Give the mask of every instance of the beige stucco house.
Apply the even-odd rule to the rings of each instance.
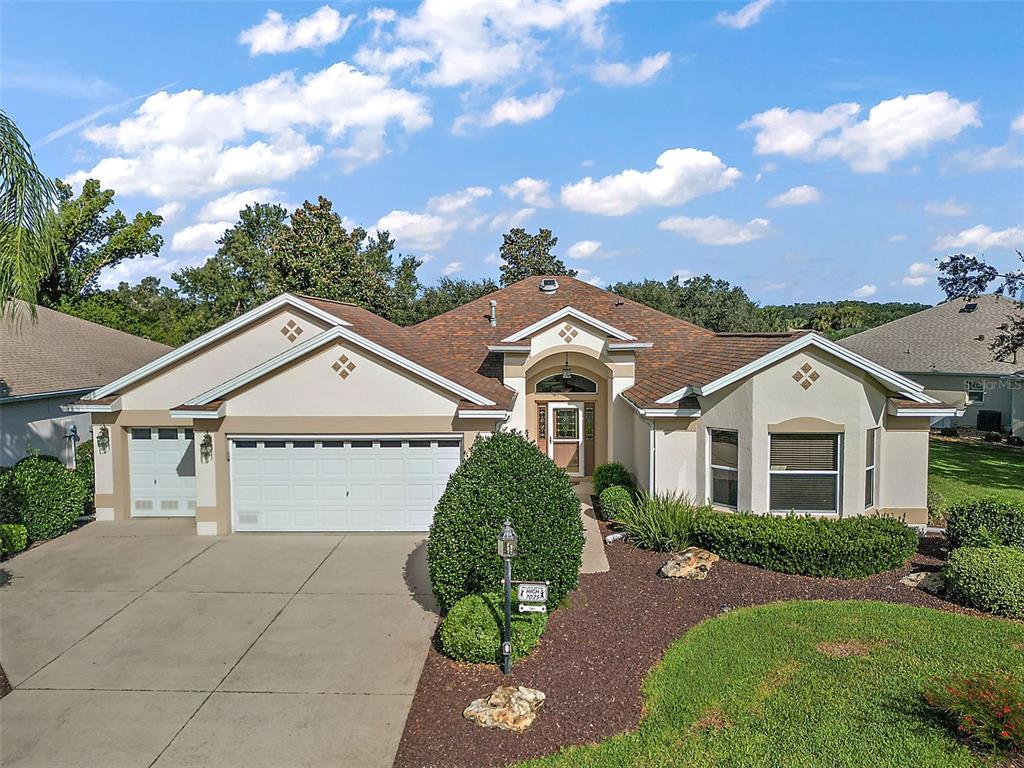
[[[480,434],[510,428],[522,430],[572,476],[587,477],[599,463],[619,460],[630,468],[642,488],[681,491],[724,508],[768,512],[804,511],[827,515],[890,514],[925,523],[929,421],[955,414],[916,383],[813,334],[716,334],[572,278],[529,278],[421,324],[404,329],[354,305],[285,294],[80,399],[72,409],[91,413],[96,441],[96,505],[99,518],[194,516],[199,535],[246,531],[425,531],[448,478]]]

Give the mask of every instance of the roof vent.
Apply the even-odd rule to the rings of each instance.
[[[559,287],[558,281],[554,278],[543,278],[539,284],[540,291],[547,293],[554,293]]]
[[[975,340],[980,341],[984,341],[985,339],[985,335],[983,334],[981,334],[977,336]]]
[[[970,313],[976,311],[978,305],[976,302],[967,303],[959,312],[966,313]]]

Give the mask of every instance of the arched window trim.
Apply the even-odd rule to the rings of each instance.
[[[540,388],[543,383],[553,379],[562,380],[562,373],[557,373],[543,377],[536,382],[534,389],[535,394],[596,394],[599,389],[599,383],[588,376],[574,372],[573,377],[588,382],[593,386],[593,390],[576,391],[561,389],[549,390],[545,391]]]

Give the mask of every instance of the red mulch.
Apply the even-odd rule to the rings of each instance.
[[[509,682],[496,667],[461,665],[429,649],[395,761],[396,768],[484,768],[549,754],[566,745],[593,743],[637,726],[643,711],[641,683],[667,647],[689,628],[728,609],[793,599],[871,599],[973,613],[969,610],[898,583],[911,567],[856,581],[811,578],[771,572],[722,560],[716,563],[705,582],[662,579],[655,574],[667,555],[640,550],[618,541],[606,547],[611,569],[608,573],[584,575],[570,605],[553,613],[539,647],[529,658],[516,664]],[[548,695],[539,717],[526,734],[479,728],[460,714],[472,699],[489,694],[496,685],[510,682],[540,689]],[[940,565],[942,539],[926,538],[912,565],[934,567]]]

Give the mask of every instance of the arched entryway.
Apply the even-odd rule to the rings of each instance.
[[[610,379],[607,367],[599,360],[578,352],[557,352],[537,361],[527,370],[527,432],[540,448],[573,477],[591,476],[594,467],[607,461],[610,394]]]

